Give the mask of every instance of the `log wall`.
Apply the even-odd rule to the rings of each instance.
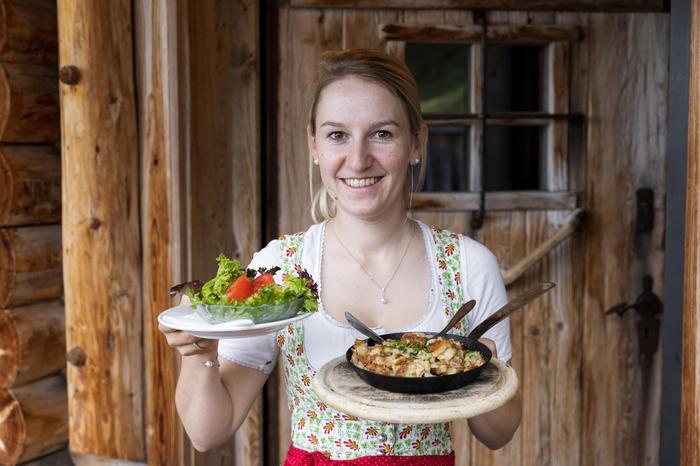
[[[51,144],[59,139],[56,2],[52,0],[0,0],[0,464],[9,465],[27,461],[65,447],[68,437],[67,395],[65,377],[57,374],[65,368],[65,321],[62,297],[61,205],[61,179],[59,150]]]
[[[68,436],[68,416],[66,383],[64,375],[55,375],[15,388],[0,388],[0,405],[2,409],[0,419],[0,437],[3,441],[0,445],[0,465],[12,465],[38,457],[64,447]]]

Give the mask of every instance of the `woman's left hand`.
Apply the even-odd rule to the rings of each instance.
[[[487,346],[490,350],[494,359],[498,359],[496,347],[494,341],[488,338],[480,338],[478,341],[482,343]]]

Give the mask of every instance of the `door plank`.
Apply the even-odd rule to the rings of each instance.
[[[590,18],[589,34],[591,82],[606,84],[590,88],[586,112],[588,120],[587,145],[588,165],[586,205],[591,214],[587,220],[588,245],[585,260],[583,351],[583,465],[603,464],[613,458],[616,464],[658,464],[658,407],[654,374],[660,369],[659,352],[651,368],[640,368],[634,311],[620,318],[615,315],[604,316],[605,309],[622,301],[633,301],[640,292],[642,275],[649,274],[655,279],[655,293],[660,294],[663,286],[661,270],[663,263],[663,225],[658,222],[651,235],[634,237],[634,189],[643,186],[653,187],[657,194],[656,212],[663,218],[664,171],[660,166],[664,159],[666,136],[666,84],[668,80],[668,18],[663,15],[595,15]]]

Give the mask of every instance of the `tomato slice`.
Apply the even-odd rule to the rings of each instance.
[[[253,293],[257,292],[257,291],[266,286],[271,285],[275,283],[273,275],[268,273],[264,273],[266,274],[262,274],[254,279],[252,284],[253,288]]]
[[[226,297],[229,302],[236,300],[237,301],[241,301],[246,299],[254,293],[253,285],[246,275],[242,275],[231,284],[226,292]]]

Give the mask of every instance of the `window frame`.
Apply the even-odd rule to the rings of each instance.
[[[489,24],[487,28],[486,42],[507,45],[538,45],[544,47],[545,61],[543,89],[546,106],[544,112],[499,112],[486,117],[488,123],[539,125],[546,123],[544,131],[544,145],[540,178],[540,189],[529,191],[486,191],[484,210],[562,210],[576,208],[579,203],[578,194],[569,191],[568,172],[568,135],[572,117],[569,108],[569,64],[571,43],[582,38],[582,31],[578,26]],[[378,28],[386,50],[404,60],[406,43],[468,43],[470,47],[470,114],[445,118],[427,114],[426,122],[430,125],[469,125],[470,129],[469,192],[448,192],[416,193],[413,197],[413,208],[417,210],[438,211],[472,211],[480,209],[481,187],[480,119],[481,111],[481,26],[476,24],[460,26],[425,24],[383,24]]]

